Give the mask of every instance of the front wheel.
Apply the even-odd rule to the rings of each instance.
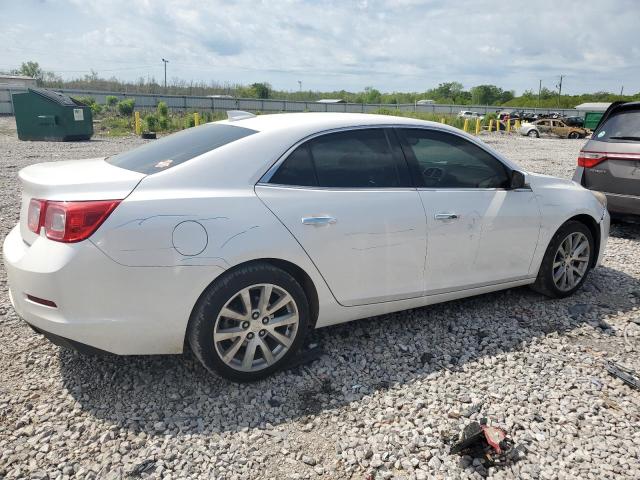
[[[204,292],[192,314],[188,332],[188,340],[195,355],[207,369],[233,381],[250,381],[262,379],[286,365],[302,344],[309,324],[309,306],[304,290],[290,274],[269,264],[260,263],[239,268],[221,277]]]
[[[534,129],[531,129],[527,134],[527,136],[532,137],[539,138],[539,136],[540,136],[538,131]]]
[[[574,132],[570,132],[568,136],[569,139],[576,139],[580,138],[580,136],[579,132],[575,132],[574,130]]]
[[[536,291],[553,298],[563,298],[572,294],[581,287],[586,279],[591,267],[593,257],[595,253],[593,237],[589,229],[582,223],[575,221],[569,221],[558,230],[552,239],[545,253],[536,281],[532,287]]]

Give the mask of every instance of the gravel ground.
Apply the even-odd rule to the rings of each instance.
[[[640,226],[614,225],[603,266],[593,271],[583,289],[571,298],[553,301],[521,288],[314,331],[311,339],[327,351],[318,362],[278,374],[260,383],[237,385],[209,375],[190,355],[141,357],[89,357],[62,350],[32,332],[13,312],[8,298],[4,268],[0,268],[0,478],[286,478],[384,479],[389,478],[452,478],[585,479],[640,478],[640,393],[607,374],[602,364],[610,358],[639,371],[640,327],[628,321],[640,316]],[[11,119],[0,119],[0,239],[4,237],[18,219],[19,188],[16,175],[20,168],[41,161],[82,158],[118,152],[142,142],[136,138],[100,139],[79,143],[37,143],[17,141]],[[530,170],[570,178],[582,141],[495,135],[485,135],[483,139]],[[466,422],[484,417],[504,428],[525,451],[519,461],[508,466],[484,468],[476,459],[448,454],[450,439],[460,433]]]

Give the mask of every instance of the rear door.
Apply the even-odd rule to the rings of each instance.
[[[540,213],[533,192],[529,189],[508,190],[510,172],[504,164],[483,148],[456,134],[439,130],[399,128],[403,148],[412,166],[426,214],[429,239],[425,281],[427,293],[436,293],[525,278],[529,275],[531,262],[537,243],[540,226]]]
[[[420,296],[424,294],[424,266],[426,250],[426,229],[425,214],[418,192],[411,184],[408,168],[399,146],[384,128],[360,128],[322,134],[297,146],[255,186],[257,195],[296,238],[320,271],[338,301],[344,305],[358,305]]]

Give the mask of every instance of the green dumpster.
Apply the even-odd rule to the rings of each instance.
[[[591,130],[595,129],[599,123],[604,113],[605,112],[586,112],[585,117],[584,123],[584,127]]]
[[[19,140],[63,141],[88,140],[93,134],[93,127],[92,112],[90,107],[63,94],[40,88],[29,88],[28,92],[13,94],[13,106]]]

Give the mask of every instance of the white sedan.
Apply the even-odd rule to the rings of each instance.
[[[192,128],[112,157],[38,164],[22,169],[23,200],[20,222],[5,239],[3,252],[13,306],[29,325],[56,343],[87,351],[104,351],[120,354],[178,354],[188,344],[206,368],[233,380],[252,380],[266,376],[291,361],[309,329],[528,284],[551,297],[565,297],[581,287],[591,269],[599,263],[608,238],[609,222],[605,198],[570,181],[526,172],[477,139],[447,125],[406,118],[360,114],[310,113],[255,116],[234,111],[227,120]]]

